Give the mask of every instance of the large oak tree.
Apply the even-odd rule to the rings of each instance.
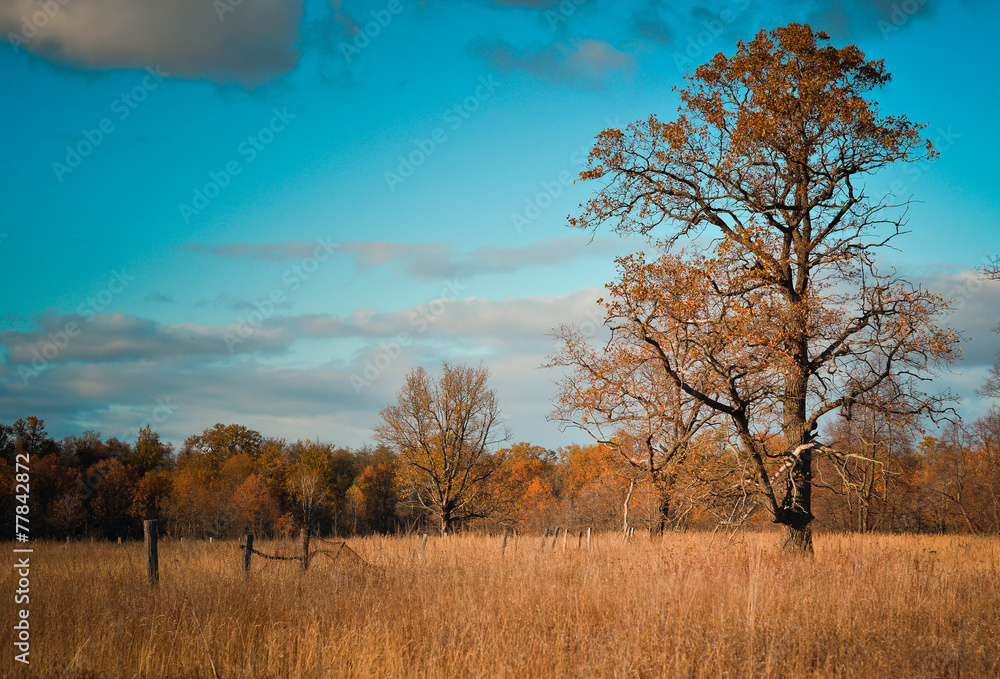
[[[914,162],[935,156],[919,125],[902,116],[885,116],[867,95],[891,80],[881,60],[868,60],[857,46],[831,47],[828,35],[803,24],[789,24],[740,43],[732,57],[719,54],[688,77],[676,119],[664,123],[654,115],[623,130],[607,129],[599,135],[581,179],[602,182],[602,188],[570,222],[588,230],[610,223],[621,234],[642,234],[656,241],[663,254],[648,260],[642,255],[619,259],[620,277],[608,287],[607,320],[613,332],[654,359],[661,377],[713,412],[730,430],[750,484],[775,521],[788,529],[788,546],[811,552],[812,456],[836,453],[819,441],[820,418],[837,411],[848,417],[856,406],[889,412],[938,415],[947,408],[943,397],[922,393],[927,372],[957,352],[956,335],[935,325],[947,302],[877,265],[878,252],[902,233],[907,197],[868,195],[866,177],[895,163]]]

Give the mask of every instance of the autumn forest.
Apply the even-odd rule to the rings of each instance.
[[[159,518],[166,534],[177,537],[235,537],[249,532],[264,537],[291,536],[308,523],[318,534],[343,536],[438,531],[439,522],[417,502],[406,483],[399,455],[385,445],[351,449],[314,441],[289,442],[268,437],[239,425],[218,425],[188,439],[178,452],[161,443],[156,433],[145,428],[132,445],[91,432],[56,442],[46,435],[43,422],[31,417],[3,426],[3,458],[0,468],[6,530],[13,532],[14,456],[23,451],[32,454],[33,538],[141,539],[143,518]],[[843,467],[830,463],[817,467],[815,503],[818,529],[827,531],[1000,534],[1000,411],[974,422],[950,426],[938,438],[872,418],[848,422],[831,432],[832,445],[861,456]],[[626,526],[639,530],[735,528],[747,512],[744,498],[732,496],[723,454],[706,439],[674,482],[675,496],[664,518],[656,488],[613,447],[597,443],[550,450],[520,442],[495,451],[499,466],[486,485],[495,499],[480,518],[470,520],[461,528],[497,531],[543,532],[546,528],[621,530]],[[746,525],[756,529],[769,524],[764,513],[757,513]]]

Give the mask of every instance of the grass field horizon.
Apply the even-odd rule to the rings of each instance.
[[[9,652],[0,674],[29,677],[716,677],[1000,677],[1000,540],[994,537],[816,534],[814,557],[793,557],[781,551],[777,533],[746,533],[732,540],[707,533],[671,533],[655,538],[637,534],[626,543],[618,533],[595,534],[589,551],[574,535],[565,543],[533,534],[510,538],[465,534],[437,537],[364,537],[347,542],[371,567],[349,560],[315,558],[305,574],[296,563],[255,558],[249,579],[242,576],[238,541],[162,541],[159,547],[160,586],[153,592],[147,583],[142,543],[38,542],[32,544],[31,665],[16,668]],[[297,554],[295,541],[261,540],[256,546],[266,553]]]

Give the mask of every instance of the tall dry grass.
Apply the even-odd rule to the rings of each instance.
[[[160,544],[161,587],[153,594],[146,584],[143,545],[35,543],[31,592],[32,662],[28,674],[15,667],[9,643],[0,664],[4,676],[73,677],[493,677],[1000,677],[1000,540],[974,537],[817,536],[815,558],[791,558],[779,552],[775,535],[750,535],[728,546],[703,534],[670,534],[660,539],[636,538],[624,545],[618,535],[596,536],[590,553],[570,537],[566,551],[537,536],[510,540],[502,557],[500,538],[456,535],[429,539],[422,554],[420,538],[369,538],[349,542],[375,568],[370,571],[317,559],[304,575],[294,562],[255,561],[250,581],[243,580],[237,544],[165,541]],[[294,553],[294,544],[259,544],[263,551]],[[4,621],[14,620],[13,598],[5,595]],[[4,592],[13,591],[10,569],[3,573]]]

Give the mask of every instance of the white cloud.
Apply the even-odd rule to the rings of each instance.
[[[565,42],[556,42],[537,49],[521,49],[504,40],[480,41],[473,44],[473,51],[491,66],[503,72],[520,71],[540,76],[556,83],[591,86],[600,86],[613,76],[630,78],[636,59],[630,54],[620,51],[604,40],[587,38]]]
[[[524,246],[511,247],[483,246],[467,252],[457,251],[450,243],[404,243],[384,241],[347,241],[335,244],[326,241],[323,247],[340,255],[350,257],[359,270],[390,266],[397,275],[426,280],[439,280],[457,277],[466,278],[481,274],[505,274],[531,267],[552,266],[588,257],[611,258],[623,248],[621,238],[591,238],[582,234],[578,237],[554,238]],[[248,244],[215,244],[189,243],[182,246],[183,250],[224,258],[275,261],[312,257],[318,246],[316,241]]]
[[[28,331],[7,330],[0,332],[0,346],[6,347],[8,364],[33,371],[41,370],[52,364],[73,362],[94,363],[185,358],[217,359],[229,357],[235,353],[276,352],[286,349],[294,338],[287,330],[279,326],[261,324],[247,337],[243,337],[237,324],[214,326],[186,323],[166,325],[118,312],[91,316],[69,315],[44,315],[36,319],[36,329]],[[226,336],[241,340],[227,343]]]
[[[978,272],[972,269],[966,269],[957,273],[926,276],[916,280],[926,289],[952,300],[954,312],[942,322],[962,333],[964,338],[962,345],[963,355],[958,368],[969,368],[993,364],[1000,349],[1000,336],[994,332],[1000,323],[1000,281],[985,281]]]
[[[359,310],[346,317],[319,315],[305,315],[288,318],[285,322],[297,335],[318,338],[366,337],[382,340],[392,340],[404,334],[413,339],[426,338],[471,346],[491,345],[498,349],[518,345],[548,343],[547,331],[561,324],[601,324],[601,310],[595,301],[602,293],[596,288],[587,288],[567,295],[544,297],[508,298],[497,300],[469,297],[459,299],[444,297],[412,308],[391,312]]]

